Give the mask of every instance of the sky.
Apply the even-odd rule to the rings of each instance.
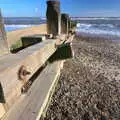
[[[73,17],[108,17],[120,17],[120,0],[60,0],[61,4],[61,12],[66,13]],[[46,13],[46,0],[0,0],[0,7],[2,11],[3,16],[6,17],[45,17]]]

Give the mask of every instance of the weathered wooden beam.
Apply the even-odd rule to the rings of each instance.
[[[38,35],[26,36],[25,36],[21,38],[23,47],[25,48],[26,47],[39,43],[45,40],[46,39],[45,35],[40,34],[42,35],[40,35],[39,33]]]
[[[20,77],[18,73],[24,69],[32,74],[25,76],[25,81],[31,80],[31,76],[33,79],[33,77],[40,67],[44,65],[44,64],[48,59],[56,50],[55,44],[59,45],[64,43],[68,41],[65,41],[66,35],[61,35],[60,38],[52,40],[48,40],[28,48],[20,52],[15,55],[11,55],[3,56],[0,59],[0,83],[1,87],[0,88],[0,92],[2,89],[3,102],[4,100],[3,104],[0,104],[0,108],[1,114],[0,118],[3,120],[20,120],[18,119],[27,120],[35,120],[35,119],[39,120],[39,119],[45,108],[47,103],[48,103],[49,97],[54,86],[58,75],[60,72],[60,67],[61,61],[57,62],[53,62],[48,66],[45,69],[40,75],[34,78],[37,80],[35,80],[27,93],[23,95],[21,93],[21,88],[23,87],[24,81],[20,80]],[[24,76],[21,77],[24,78]]]
[[[47,0],[47,10],[46,14],[47,20],[47,30],[48,34],[53,34],[54,36],[62,34],[61,33],[61,21],[60,6],[60,1],[56,0],[57,1],[53,0],[49,0],[48,2]]]
[[[7,40],[6,34],[4,26],[3,17],[2,19],[1,9],[0,12],[0,56],[1,56],[8,53],[9,52]]]
[[[19,73],[21,68],[24,66],[24,67],[26,70],[27,71],[31,74],[22,76],[25,80],[26,81],[28,81],[32,76],[47,60],[56,50],[55,46],[56,40],[48,40],[43,42],[32,46],[26,49],[25,49],[18,53],[14,55],[14,54],[7,55],[0,58],[0,79],[1,87],[3,91],[3,96],[5,100],[5,104],[4,105],[6,110],[7,110],[14,104],[21,94],[21,89],[24,83],[24,80],[21,80]]]
[[[44,70],[37,78],[30,89],[29,90],[27,94],[23,96],[21,96],[19,100],[13,107],[2,119],[3,120],[39,120],[42,114],[45,109],[52,92],[53,91],[58,78],[60,74],[60,70],[63,66],[63,61],[59,61],[48,65]]]

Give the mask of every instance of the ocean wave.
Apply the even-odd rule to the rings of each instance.
[[[118,31],[110,31],[97,29],[96,30],[94,29],[87,30],[85,29],[80,29],[75,31],[80,32],[81,32],[93,34],[97,34],[97,35],[101,34],[102,36],[102,34],[107,35],[119,36],[120,38],[120,32]]]
[[[12,31],[21,29],[29,27],[35,26],[37,25],[30,25],[32,24],[28,25],[18,25],[12,24],[10,25],[5,25],[6,32],[7,31]]]
[[[75,20],[120,20],[120,17],[112,17],[114,18],[110,17],[112,18],[108,17],[73,17],[70,19]]]
[[[103,27],[107,27],[114,28],[116,26],[112,24],[100,24],[99,26]]]
[[[77,28],[82,27],[86,27],[84,28],[88,27],[86,28],[93,27],[106,27],[113,28],[119,25],[113,24],[90,24],[84,23],[86,24],[82,23],[77,23]]]
[[[12,24],[10,25],[5,25],[5,27],[29,27],[33,25],[18,25]]]
[[[92,26],[92,24],[84,24],[78,23],[77,26],[77,28],[82,27],[88,28]]]
[[[111,24],[81,24],[79,23],[78,22],[76,31],[79,32],[92,34],[99,35],[109,35],[116,36],[120,37],[120,29],[118,29],[115,25]]]

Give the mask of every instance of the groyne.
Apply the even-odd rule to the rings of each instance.
[[[0,28],[2,32],[0,34],[0,63],[0,119],[3,120],[39,120],[39,119],[47,107],[47,106],[57,83],[60,73],[61,68],[62,70],[64,60],[72,57],[72,52],[70,44],[74,37],[71,26],[68,30],[68,24],[70,23],[65,24],[64,28],[67,27],[65,34],[61,34],[63,29],[62,28],[61,22],[60,1],[58,5],[59,10],[57,9],[55,4],[59,1],[48,1],[47,4],[49,9],[47,9],[47,25],[42,25],[15,31],[10,32],[6,33],[4,29],[4,24],[1,16],[0,19],[1,19],[0,24]],[[51,20],[51,12],[52,12],[58,15],[55,18]],[[16,51],[15,54],[11,53],[11,49]],[[69,19],[64,21],[70,22],[70,20],[68,17],[63,19]],[[50,4],[50,9],[49,7]],[[15,50],[18,49],[20,50]]]

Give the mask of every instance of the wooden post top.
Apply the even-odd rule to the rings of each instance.
[[[59,0],[48,0],[47,3],[49,5],[51,5],[58,4],[59,6],[60,2]]]
[[[47,9],[46,13],[47,21],[47,30],[48,32],[46,33],[51,34],[54,36],[62,34],[61,33],[61,16],[60,12],[61,14],[60,5],[60,1],[56,0],[50,0],[48,1],[47,2]]]

